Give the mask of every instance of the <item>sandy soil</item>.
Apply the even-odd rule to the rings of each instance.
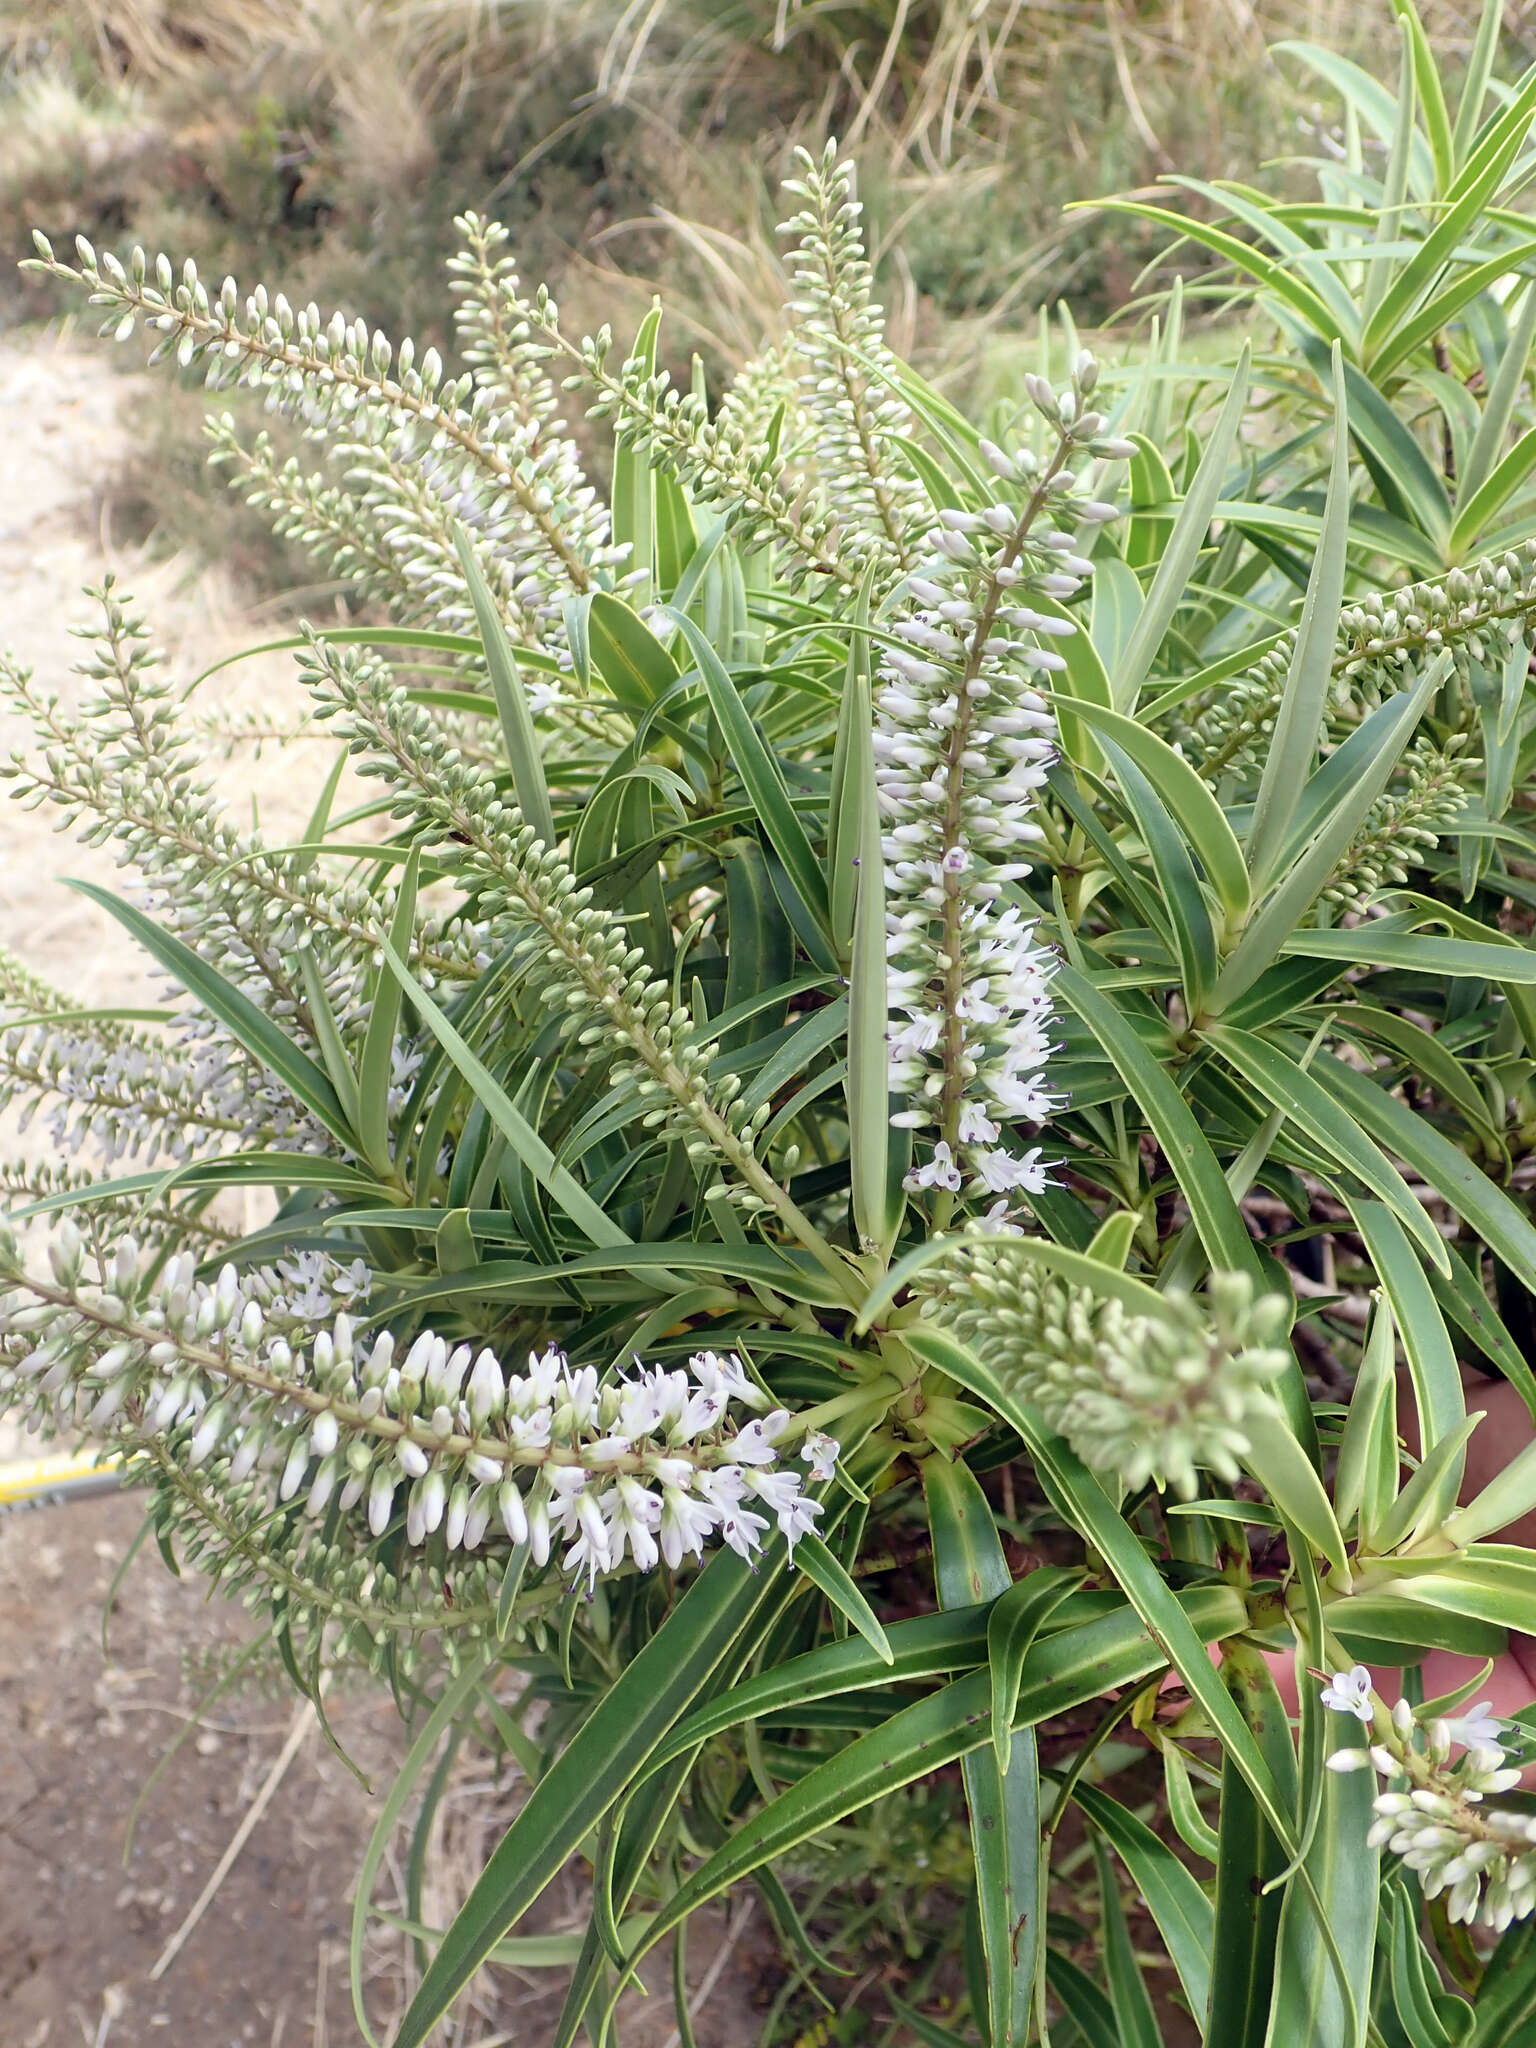
[[[81,652],[69,629],[92,620],[95,609],[83,590],[115,572],[119,592],[136,598],[178,681],[189,682],[210,664],[276,632],[252,624],[232,583],[217,570],[158,560],[113,544],[111,482],[126,450],[140,377],[120,375],[106,346],[8,339],[0,344],[0,646],[67,700],[81,685],[68,671]],[[116,871],[110,852],[84,849],[48,815],[0,800],[0,939],[82,1001],[131,1000],[146,983],[130,949],[123,948],[107,915],[58,885],[65,874],[110,881]],[[302,746],[287,754],[243,748],[219,780],[241,803],[256,805],[270,837],[303,823],[309,796],[328,765],[320,748]],[[287,658],[267,655],[225,671],[202,686],[192,705],[195,713],[297,710],[298,695]],[[0,704],[0,760],[31,739],[25,723]]]

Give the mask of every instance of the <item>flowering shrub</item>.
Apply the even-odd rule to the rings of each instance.
[[[215,452],[239,488],[371,599],[376,621],[295,643],[313,713],[379,793],[343,817],[331,782],[301,845],[273,848],[224,817],[134,613],[110,590],[78,704],[5,674],[41,743],[10,770],[16,795],[119,847],[138,884],[107,906],[166,977],[162,1024],[87,1013],[1,959],[0,1087],[107,1168],[6,1169],[16,1223],[54,1225],[45,1260],[0,1244],[0,1398],[37,1428],[90,1430],[147,1489],[159,1541],[249,1600],[301,1688],[347,1664],[385,1675],[420,1728],[398,1805],[449,1731],[490,1724],[533,1781],[525,1803],[433,1957],[395,2040],[415,2048],[572,1855],[590,1866],[594,1908],[557,2031],[602,2039],[645,1955],[673,1933],[685,2040],[689,1917],[754,1879],[810,1996],[826,1966],[795,1910],[809,1859],[853,1851],[858,1815],[935,1831],[889,1910],[910,1938],[914,1869],[951,1875],[886,2015],[924,2041],[1147,2043],[1182,2005],[1210,2044],[1517,2042],[1535,1994],[1536,1836],[1516,1788],[1532,1748],[1525,1722],[1466,1705],[1513,1632],[1536,1632],[1536,1562],[1498,1535],[1536,1505],[1536,1457],[1469,1488],[1466,1375],[1489,1374],[1535,1416],[1536,1234],[1529,1211],[1536,1035],[1526,788],[1536,753],[1532,240],[1519,215],[1536,80],[1493,94],[1494,6],[1454,113],[1411,12],[1398,100],[1321,52],[1352,119],[1316,204],[1207,192],[1246,232],[1163,213],[1224,257],[1261,351],[1200,372],[1185,361],[1177,290],[1150,342],[1111,370],[1053,326],[1019,404],[977,432],[889,351],[846,165],[829,151],[794,182],[785,334],[718,399],[658,368],[658,312],[621,357],[518,283],[497,227],[467,216],[453,275],[465,366],[142,254],[38,261],[211,386],[258,389],[324,452],[313,472],[215,420]],[[587,481],[561,392],[614,433],[609,501]],[[268,1220],[238,1236],[212,1200],[222,1188],[271,1190]],[[1058,1836],[1069,1813],[1088,1833],[1097,1887],[1073,1887]],[[958,1763],[972,1851],[945,1852]],[[1472,1659],[1468,1682],[1424,1699],[1446,1654]],[[1119,1871],[1150,1925],[1132,1943]]]

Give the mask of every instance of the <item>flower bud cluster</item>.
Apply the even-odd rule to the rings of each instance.
[[[1454,824],[1469,802],[1468,783],[1481,765],[1469,752],[1470,736],[1452,732],[1441,747],[1423,744],[1414,748],[1404,762],[1405,786],[1378,799],[1323,895],[1325,900],[1353,907],[1364,907],[1385,887],[1407,883],[1410,869]]]
[[[344,1311],[326,1328],[307,1324],[276,1331],[254,1288],[226,1264],[213,1285],[197,1279],[191,1256],[173,1257],[156,1278],[141,1279],[138,1245],[122,1240],[94,1285],[87,1284],[81,1237],[67,1222],[50,1247],[53,1283],[25,1277],[0,1245],[0,1400],[50,1402],[54,1422],[167,1443],[179,1463],[215,1488],[267,1474],[278,1503],[301,1501],[306,1515],[361,1513],[378,1539],[402,1516],[406,1543],[478,1551],[485,1543],[523,1546],[539,1568],[559,1549],[564,1570],[590,1583],[629,1560],[641,1571],[698,1558],[713,1539],[750,1558],[775,1523],[791,1549],[822,1512],[799,1473],[780,1462],[776,1445],[793,1432],[790,1414],[780,1408],[737,1422],[731,1408],[767,1409],[767,1400],[734,1354],[696,1353],[685,1369],[645,1368],[604,1381],[554,1348],[530,1356],[525,1373],[507,1371],[493,1352],[423,1331],[402,1350],[388,1330],[364,1343]],[[331,1301],[356,1275],[303,1269],[307,1294],[279,1296],[283,1311]],[[837,1445],[818,1435],[802,1451],[814,1478],[830,1478]]]
[[[474,615],[450,539],[453,518],[477,530],[518,611],[557,627],[565,598],[596,587],[600,571],[617,561],[605,506],[582,476],[573,443],[547,413],[528,418],[492,381],[448,373],[434,347],[419,353],[408,339],[396,349],[384,335],[338,313],[327,321],[314,304],[297,307],[260,285],[244,299],[232,277],[211,292],[190,260],[177,271],[166,256],[135,249],[126,265],[77,237],[77,268],[60,260],[39,234],[33,268],[87,289],[91,303],[107,310],[102,332],[125,341],[140,324],[155,338],[150,361],[171,355],[182,368],[201,362],[211,391],[237,386],[264,392],[270,408],[298,422],[361,491],[364,513],[378,547],[439,593],[438,623],[455,609],[466,626]],[[506,298],[496,250],[485,241],[468,255],[472,287],[483,261],[490,269],[490,289]]]
[[[130,603],[118,597],[111,578],[96,592],[101,622],[86,636],[97,651],[76,668],[95,686],[76,708],[35,686],[31,673],[0,660],[0,689],[37,735],[40,751],[0,766],[16,800],[28,808],[50,803],[90,843],[110,843],[122,864],[136,868],[148,885],[149,905],[181,938],[277,1016],[301,1015],[304,1005],[292,962],[323,934],[339,959],[327,960],[328,971],[356,975],[373,960],[378,930],[389,926],[390,900],[327,872],[320,862],[264,845],[258,832],[237,830],[191,748],[170,687]],[[440,978],[472,981],[484,966],[484,933],[472,920],[421,917],[413,949],[429,985]]]
[[[1372,1768],[1388,1785],[1374,1797],[1375,1819],[1367,1837],[1370,1847],[1388,1847],[1420,1880],[1426,1899],[1446,1894],[1446,1911],[1451,1922],[1479,1922],[1499,1932],[1536,1911],[1536,1815],[1485,1806],[1485,1800],[1516,1788],[1523,1774],[1507,1757],[1503,1724],[1489,1715],[1489,1701],[1474,1704],[1458,1715],[1419,1719],[1404,1699],[1389,1712],[1375,1696],[1370,1671],[1360,1666],[1335,1675],[1320,1697],[1331,1711],[1352,1714],[1369,1728],[1372,1738],[1367,1748],[1347,1747],[1328,1757],[1329,1768],[1343,1773]]]
[[[1288,1305],[1276,1295],[1257,1295],[1247,1275],[1213,1273],[1205,1302],[1169,1294],[1158,1313],[1139,1314],[1112,1298],[1049,1274],[1016,1256],[1009,1237],[962,1241],[938,1268],[922,1310],[959,1334],[1019,1392],[1092,1468],[1115,1474],[1127,1488],[1153,1483],[1192,1498],[1202,1468],[1230,1483],[1238,1479],[1255,1430],[1270,1418],[1270,1388],[1287,1366]]]
[[[776,545],[784,551],[783,570],[792,588],[814,575],[851,589],[858,583],[859,566],[839,552],[835,518],[827,502],[811,496],[789,470],[773,438],[752,431],[751,419],[725,406],[714,419],[701,392],[675,388],[668,372],[636,357],[625,358],[616,372],[610,365],[613,337],[606,327],[582,342],[576,356],[580,372],[569,381],[591,393],[590,418],[611,421],[620,446],[643,446],[650,459],[686,486],[695,502],[730,515],[732,536],[745,546]]]
[[[896,1122],[932,1133],[931,1148],[907,1184],[1006,1199],[1047,1184],[1039,1147],[1017,1150],[1010,1127],[1044,1120],[1057,1104],[1045,1084],[1053,956],[1035,939],[1035,922],[1004,890],[1030,871],[1029,850],[1042,836],[1031,815],[1054,754],[1054,719],[1033,684],[1066,668],[1057,643],[1075,629],[1059,609],[1092,571],[1076,535],[1114,512],[1089,497],[1073,466],[1082,455],[1123,455],[1126,444],[1107,440],[1105,419],[1083,403],[1097,372],[1085,355],[1069,390],[1032,392],[1057,437],[1047,460],[982,443],[1000,495],[983,510],[942,512],[931,559],[905,582],[906,599],[879,669],[874,741],[885,867],[892,1091],[904,1099]]]
[[[838,548],[860,564],[871,555],[888,557],[894,567],[911,568],[921,533],[933,523],[926,492],[905,461],[899,443],[912,432],[912,414],[897,390],[896,361],[886,342],[883,309],[873,300],[873,273],[865,251],[852,163],[838,160],[836,142],[829,142],[819,158],[802,148],[795,151],[803,175],[785,182],[784,191],[802,202],[801,210],[781,224],[780,232],[794,239],[787,258],[795,295],[789,309],[802,412],[810,428],[810,451],[821,493],[835,517]]]
[[[1536,606],[1536,540],[1521,547],[1384,596],[1373,593],[1344,608],[1333,661],[1329,708],[1333,720],[1352,717],[1408,687],[1427,661],[1449,648],[1457,672],[1465,681],[1472,663],[1494,671],[1522,644]],[[1248,671],[1217,683],[1179,736],[1185,750],[1207,775],[1254,764],[1278,709],[1295,647],[1295,630],[1286,632]]]
[[[312,638],[306,667],[321,717],[336,719],[339,730],[361,757],[362,771],[389,779],[399,791],[398,811],[425,840],[443,842],[487,915],[526,928],[513,951],[529,982],[544,981],[581,1045],[617,1052],[645,1106],[640,1121],[649,1128],[676,1126],[701,1162],[713,1160],[746,1175],[753,1185],[730,1187],[729,1198],[749,1213],[765,1206],[768,1184],[753,1155],[753,1142],[772,1110],[768,1102],[749,1112],[735,1075],[713,1083],[706,1072],[719,1046],[700,1041],[690,1013],[675,1004],[667,983],[655,976],[619,920],[593,903],[558,850],[548,847],[501,794],[490,770],[462,759],[379,659]]]

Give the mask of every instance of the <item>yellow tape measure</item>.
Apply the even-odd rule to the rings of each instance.
[[[47,1455],[0,1465],[0,1512],[30,1505],[40,1505],[84,1497],[116,1489],[121,1485],[119,1453],[113,1453],[103,1460],[95,1450]]]

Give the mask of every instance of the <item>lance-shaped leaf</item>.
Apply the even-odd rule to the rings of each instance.
[[[748,712],[734,679],[709,641],[693,620],[670,610],[665,615],[687,641],[726,746],[770,842],[782,860],[804,906],[821,930],[829,929],[829,911],[826,877],[791,801],[782,771]]]
[[[65,884],[107,911],[195,999],[348,1150],[356,1150],[357,1137],[328,1074],[242,992],[184,943],[133,906],[93,883],[70,879]]]
[[[1032,1730],[1023,1730],[1004,1765],[995,1746],[973,1749],[961,1762],[977,1877],[977,1905],[986,1969],[990,2048],[1014,2048],[1028,2033],[1040,1929],[1041,1881],[1038,1759]],[[1004,1598],[1012,1584],[992,1512],[978,1481],[965,1464],[935,1455],[924,1460],[923,1479],[933,1546],[935,1582],[942,1609]]]
[[[1093,730],[1112,741],[1140,769],[1185,834],[1223,908],[1233,920],[1242,920],[1251,905],[1251,891],[1241,846],[1223,810],[1202,778],[1174,748],[1137,720],[1092,704],[1080,708],[1080,716]],[[1051,700],[1059,709],[1062,700],[1053,694]]]
[[[474,609],[512,775],[517,804],[523,818],[549,849],[556,845],[556,831],[540,753],[539,743],[513,652],[477,556],[466,533],[459,527],[455,532],[455,544]]]
[[[641,1773],[667,1731],[694,1700],[750,1624],[782,1566],[782,1538],[774,1538],[755,1572],[729,1553],[715,1556],[657,1631],[637,1654],[533,1790],[450,1926],[400,2025],[392,2048],[419,2048],[496,1945],[552,1880],[604,1815]]]
[[[1438,1230],[1400,1174],[1372,1140],[1340,1112],[1336,1100],[1314,1080],[1306,1068],[1258,1035],[1219,1024],[1206,1030],[1206,1038],[1263,1097],[1356,1176],[1397,1215],[1421,1249],[1439,1270],[1449,1273],[1449,1256]]]
[[[987,1653],[992,1682],[992,1732],[999,1768],[1006,1773],[1010,1763],[1013,1721],[1025,1666],[1042,1627],[1059,1606],[1081,1584],[1083,1573],[1069,1567],[1045,1567],[1008,1586],[993,1603],[987,1626]]]
[[[1082,1780],[1073,1788],[1073,1799],[1122,1860],[1163,1939],[1193,2014],[1203,2016],[1208,2002],[1214,1929],[1213,1907],[1203,1888],[1159,1837],[1121,1803]]]
[[[1125,648],[1113,665],[1110,680],[1114,706],[1123,713],[1132,710],[1178,608],[1188,599],[1190,581],[1227,476],[1227,468],[1246,406],[1250,369],[1250,350],[1244,344],[1226,400],[1174,525],[1163,546],[1158,568]]]
[[[1262,889],[1273,871],[1293,813],[1314,766],[1330,681],[1346,572],[1349,531],[1348,416],[1342,355],[1336,343],[1333,352],[1334,444],[1326,510],[1286,680],[1249,827],[1248,866],[1256,886]]]

